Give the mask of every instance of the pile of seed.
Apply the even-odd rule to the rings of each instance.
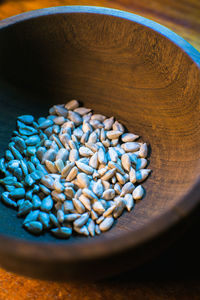
[[[24,115],[17,118],[17,130],[13,132],[13,136],[5,153],[5,157],[0,159],[0,170],[4,177],[0,182],[5,187],[6,191],[2,193],[2,201],[7,205],[17,209],[19,217],[24,217],[24,227],[31,233],[38,234],[48,230],[57,237],[68,238],[73,232],[87,236],[94,236],[111,228],[115,220],[121,215],[125,208],[129,211],[134,207],[134,200],[141,199],[144,194],[144,188],[139,184],[148,177],[150,170],[145,168],[147,164],[147,143],[134,142],[140,136],[130,133],[125,133],[124,127],[112,117],[108,118],[100,114],[92,114],[91,109],[80,107],[78,101],[72,100],[65,105],[54,105],[49,111],[49,116],[45,118],[41,117],[36,122],[32,115]]]

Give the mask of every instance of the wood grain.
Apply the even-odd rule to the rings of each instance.
[[[156,288],[154,283],[147,284],[135,283],[132,282],[122,283],[120,288],[118,280],[109,282],[109,284],[84,284],[80,287],[75,284],[70,284],[44,283],[40,281],[31,280],[2,271],[1,276],[0,287],[2,287],[2,299],[13,299],[13,297],[23,299],[46,299],[50,298],[59,299],[65,299],[68,297],[72,297],[72,299],[91,299],[95,298],[104,299],[123,299],[125,298],[124,294],[130,298],[137,297],[134,299],[177,299],[181,295],[183,299],[198,299],[195,294],[198,292],[198,288],[195,282],[191,283],[191,289],[193,286],[193,291],[191,291],[185,287],[181,292],[179,287],[173,285],[173,283],[167,283]],[[34,8],[38,8],[42,5],[47,6],[47,2],[40,2],[37,7],[37,3],[32,1],[22,1],[24,11]],[[163,88],[162,83],[163,78],[165,83],[167,83],[167,77],[165,75],[165,70],[161,79],[156,77],[158,88]],[[179,166],[181,165],[183,157],[185,161],[184,151],[183,151],[177,161]],[[14,5],[17,3],[12,2],[12,7],[17,13],[20,6]],[[8,13],[7,5],[11,2],[5,2],[2,7]],[[174,162],[173,160],[172,163],[165,174],[170,175],[172,166]],[[159,160],[160,165],[158,168],[165,167],[165,161]],[[13,287],[18,289],[19,293],[14,295],[12,291]],[[183,191],[181,185],[180,188],[176,189],[179,196]],[[147,127],[147,132],[143,131],[142,134],[146,137],[150,135]],[[190,118],[198,119],[198,116],[191,116],[186,120],[190,123]],[[136,82],[141,89],[141,78]],[[8,279],[11,284],[9,288],[6,284]],[[157,67],[160,72],[163,72],[158,63]],[[190,91],[186,88],[186,98],[190,92]],[[167,155],[167,149],[161,149],[164,150],[165,158]],[[145,78],[149,85],[151,84],[151,80],[147,80],[147,76]],[[193,45],[197,40],[196,35],[194,40],[192,39]],[[130,9],[131,6],[129,1],[126,6]],[[183,129],[181,126],[179,134],[182,134]],[[78,3],[75,4],[86,4],[81,1]],[[197,35],[198,29],[195,27],[195,32]],[[165,119],[164,125],[169,125]],[[174,291],[170,292],[170,284],[173,290]],[[117,111],[112,110],[112,112],[118,114]],[[177,83],[176,88],[179,88],[179,83]],[[189,184],[188,177],[185,181]],[[99,106],[99,110],[103,109],[103,107]],[[177,125],[175,119],[173,125]],[[88,105],[92,104],[89,99]],[[25,289],[24,295],[21,290]],[[154,166],[154,161],[155,157],[152,157]],[[190,76],[193,77],[193,70]],[[74,4],[71,0],[69,4]],[[101,2],[102,5],[109,6],[105,4]],[[118,7],[115,3],[113,7]],[[180,84],[180,89],[183,85],[185,84]],[[192,145],[196,145],[194,140]],[[184,172],[184,171],[184,167],[180,169]],[[151,67],[148,71],[152,72]],[[20,285],[24,288],[19,289]],[[166,21],[164,18],[163,25]],[[178,24],[176,28],[180,28]],[[166,71],[170,73],[170,69]],[[173,73],[171,79],[173,81]],[[170,92],[168,96],[172,96]],[[138,130],[142,130],[138,126]],[[190,130],[194,130],[192,126]],[[153,155],[157,155],[155,151]],[[158,178],[155,180],[163,180]],[[169,102],[170,106],[173,103]],[[177,140],[182,144],[182,141]],[[183,104],[181,101],[179,105]],[[171,195],[169,193],[169,200]],[[74,89],[70,92],[73,93]],[[186,110],[187,107],[183,106]],[[51,5],[54,5],[51,1]],[[98,3],[94,4],[98,6]],[[107,58],[110,58],[109,54]],[[168,84],[172,84],[169,81]],[[31,288],[27,288],[28,285]],[[29,4],[32,5],[30,8]],[[152,80],[155,79],[153,76]],[[171,116],[173,119],[173,114]],[[2,13],[1,9],[0,13]],[[153,111],[151,111],[152,115]],[[172,203],[173,199],[171,199]],[[197,46],[198,48],[198,41]]]

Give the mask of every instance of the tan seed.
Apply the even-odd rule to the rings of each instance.
[[[103,221],[103,222],[100,223],[99,228],[100,230],[104,232],[110,229],[112,226],[114,222],[114,218],[111,216],[106,217]]]
[[[144,194],[144,190],[142,186],[140,185],[139,185],[133,190],[132,197],[136,200],[138,200],[142,198]]]

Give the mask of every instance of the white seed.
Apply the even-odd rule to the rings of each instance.
[[[103,215],[101,216],[96,220],[96,224],[98,224],[98,225],[105,219]]]
[[[97,200],[98,198],[97,197],[93,192],[93,191],[87,188],[84,188],[82,191],[83,194],[90,199],[94,200],[92,199],[96,200],[95,199]]]
[[[62,117],[67,118],[68,110],[61,105],[55,105],[54,107],[55,111],[58,116],[64,116]],[[54,119],[55,121],[55,118]]]
[[[138,155],[139,153],[139,157],[144,158],[146,158],[148,153],[148,148],[146,143],[145,143],[141,145],[140,148]]]
[[[131,182],[127,182],[122,188],[122,190],[120,196],[121,197],[122,197],[126,194],[132,193],[132,191],[133,191],[135,187]]]
[[[62,177],[64,177],[65,178],[70,172],[73,167],[74,167],[75,163],[73,162],[69,162],[71,163],[67,163],[67,164],[63,169],[61,173]]]
[[[110,147],[110,142],[107,138],[106,140],[102,141],[102,143],[106,148]]]
[[[122,143],[121,147],[124,151],[128,152],[132,152],[136,151],[140,149],[140,147],[139,143],[135,142],[127,142],[123,144]]]
[[[130,158],[132,164],[133,162],[136,166],[138,157],[136,154],[136,152],[132,153],[129,152],[127,153]]]
[[[116,208],[116,204],[114,204],[108,208],[103,214],[104,217],[106,217],[113,213],[114,209]]]
[[[114,198],[115,194],[115,190],[113,189],[107,189],[109,190],[105,190],[102,197],[104,198],[102,199],[109,200],[110,200]]]
[[[78,106],[79,108],[79,102],[76,100],[72,100],[70,101],[65,104],[65,108],[69,110],[73,110],[77,108]]]
[[[130,182],[134,183],[132,184],[136,183],[136,173],[135,169],[131,167],[130,170],[129,174],[129,178]]]
[[[89,156],[93,155],[92,149],[91,151],[89,148],[83,146],[79,148],[79,154],[82,156],[87,157],[91,157]]]
[[[105,190],[112,188],[111,187],[110,183],[108,181],[104,180],[102,180],[102,184],[103,184]]]
[[[111,216],[106,217],[103,221],[99,226],[100,230],[104,232],[110,229],[112,226],[114,222],[114,218]]]
[[[87,225],[87,228],[89,232],[92,237],[95,236],[95,224],[93,220],[89,218]]]
[[[69,160],[71,162],[76,162],[74,161],[78,160],[79,156],[78,154],[78,150],[76,149],[72,149],[71,151],[70,149]]]
[[[59,201],[64,202],[66,198],[65,194],[58,192],[54,190],[54,192],[53,190],[51,194],[52,198],[56,201]]]
[[[144,158],[139,158],[137,159],[136,170],[144,169],[147,165],[147,160]]]
[[[53,123],[57,125],[61,125],[65,122],[65,118],[63,116],[59,116],[59,117],[54,118],[53,122],[55,122]]]
[[[105,173],[101,178],[102,180],[107,181],[111,179],[115,174],[116,172],[116,168],[114,168],[110,170]]]
[[[43,175],[40,181],[42,184],[48,188],[53,189],[54,180],[49,175],[45,175],[44,177]]]
[[[44,154],[42,158],[42,164],[44,164],[46,160],[53,161],[54,161],[54,160],[56,156],[56,151],[54,149],[50,149],[48,150],[47,150]]]
[[[76,192],[75,196],[73,197],[77,199],[78,199],[82,193],[82,189],[80,187]]]
[[[83,116],[86,114],[88,114],[91,110],[91,109],[84,107],[79,107],[73,110]]]
[[[95,152],[91,157],[89,163],[89,164],[92,168],[97,169],[98,167],[98,162],[99,164],[98,159],[98,152]]]
[[[99,215],[103,214],[105,210],[101,202],[100,201],[96,201],[93,205],[92,207],[94,211],[98,213]]]
[[[57,152],[56,159],[56,160],[61,159],[65,164],[65,162],[68,158],[69,154],[69,151],[67,149],[63,148],[62,148]]]
[[[139,138],[139,136],[131,133],[124,133],[121,138],[123,142],[132,142]]]
[[[73,167],[69,173],[66,178],[66,181],[72,181],[76,176],[78,172],[78,168],[76,166],[74,167]]]
[[[119,139],[118,141],[118,137],[117,139],[112,139],[110,145],[113,147],[117,146]]]
[[[75,227],[81,227],[87,223],[89,217],[89,213],[87,212],[83,214],[79,217],[79,218],[74,221],[73,224]]]
[[[122,213],[124,209],[126,204],[124,199],[122,198],[118,198],[116,202],[116,207],[113,213],[113,216],[114,218],[118,218]]]
[[[81,227],[74,227],[74,231],[75,231],[80,234],[87,236],[89,236],[89,232],[86,226],[84,224],[84,226],[80,228]]]
[[[92,150],[93,152],[97,152],[99,150],[99,146],[97,144],[91,143],[85,143],[85,146]]]
[[[75,196],[75,192],[73,188],[71,187],[66,187],[64,191],[64,194],[70,199],[71,199]]]
[[[71,200],[68,200],[64,201],[63,207],[64,211],[64,213],[69,213],[70,211],[74,211],[74,206]]]
[[[83,134],[83,132],[80,127],[77,127],[75,130],[74,128],[73,135],[79,139],[81,139],[81,138]]]
[[[82,123],[82,119],[81,115],[76,112],[72,111],[69,110],[68,113],[68,119],[74,123],[74,124],[79,125]]]
[[[59,159],[55,160],[55,165],[58,171],[61,173],[64,167],[64,164],[62,159]]]
[[[90,199],[84,195],[82,195],[84,194],[80,195],[79,199],[84,206],[87,210],[91,211],[91,206]]]
[[[120,195],[121,193],[121,185],[120,187],[119,183],[117,183],[114,185],[114,189],[116,193],[116,194]]]
[[[104,122],[103,122],[105,130],[110,130],[112,128],[114,121],[114,117],[110,117],[110,118],[104,120]]]
[[[107,162],[107,160],[105,152],[103,148],[100,148],[97,153],[98,155],[98,160],[100,164],[106,164]]]
[[[116,171],[121,174],[124,175],[125,173],[122,167],[117,163],[110,161],[108,163],[108,167],[112,169],[115,168],[116,168]]]
[[[130,194],[126,194],[124,197],[125,202],[127,210],[127,211],[131,211],[131,210],[134,206],[133,196]]]
[[[98,219],[98,216],[96,212],[92,209],[91,212],[91,216],[92,220],[94,220]]]
[[[98,224],[96,224],[95,227],[95,232],[98,236],[99,234],[100,236],[101,232],[99,228]]]
[[[97,141],[97,136],[96,132],[93,131],[89,136],[88,141],[88,143],[96,143]]]
[[[117,130],[110,130],[112,131],[107,131],[107,133],[106,134],[109,139],[116,139],[123,133],[121,131]]]
[[[124,128],[122,124],[117,121],[115,121],[113,125],[113,130],[118,130],[122,132],[123,133],[124,132]]]
[[[78,199],[74,198],[73,197],[72,201],[75,208],[77,212],[81,214],[85,212],[85,207],[84,206]]]
[[[142,186],[140,185],[139,185],[133,190],[132,197],[136,200],[138,200],[142,198],[144,194],[144,190]]]
[[[143,181],[147,178],[151,171],[150,169],[142,169],[138,171],[136,171],[136,179],[138,183],[139,181],[139,183]]]
[[[50,172],[53,173],[57,173],[57,169],[54,163],[48,160],[46,160],[45,163],[45,165]]]
[[[105,125],[97,120],[94,120],[90,119],[89,123],[91,124],[93,128],[98,129],[105,127],[103,126]]]
[[[99,165],[98,173],[101,175],[99,176],[103,176],[108,170],[108,166],[104,166],[103,164],[103,168],[99,168],[101,167]]]
[[[61,209],[57,211],[57,219],[59,223],[63,223],[64,219],[64,213]]]
[[[112,184],[115,184],[117,181],[116,177],[114,175],[111,180]]]
[[[54,188],[58,193],[62,193],[64,189],[64,187],[61,183],[59,179],[55,179],[53,186]]]
[[[125,170],[129,172],[131,167],[131,161],[129,156],[127,155],[129,154],[123,154],[121,158],[121,162],[124,169]]]
[[[88,175],[93,173],[94,171],[94,169],[93,168],[89,166],[84,163],[82,163],[78,161],[75,162],[78,168],[85,173],[88,174]]]
[[[118,155],[114,148],[113,147],[109,147],[108,154],[109,152],[110,158],[113,162],[117,162],[118,156]]]
[[[82,215],[73,213],[71,214],[66,214],[64,217],[64,222],[72,222],[79,218],[79,217]]]
[[[90,182],[89,183],[89,178],[87,174],[83,173],[79,173],[77,176],[77,177],[79,188],[86,188],[88,187]]]
[[[126,181],[124,176],[117,172],[116,175],[116,177],[118,181],[121,185],[124,185]]]
[[[102,183],[101,180],[98,180],[98,181],[94,183],[92,188],[93,192],[97,195],[97,197],[101,198],[102,194],[103,194],[104,188]]]
[[[104,128],[101,129],[100,138],[101,142],[105,141],[106,137],[106,134]]]

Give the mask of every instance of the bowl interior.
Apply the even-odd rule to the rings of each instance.
[[[16,117],[21,114],[32,114],[37,117],[48,114],[48,108],[55,103],[64,103],[73,98],[77,99],[83,102],[85,106],[93,108],[95,112],[115,117],[125,125],[129,131],[140,135],[143,141],[147,141],[150,145],[150,167],[153,171],[150,178],[143,184],[147,192],[145,198],[136,205],[134,210],[129,213],[124,213],[112,230],[93,239],[106,240],[112,237],[122,236],[125,232],[133,232],[144,227],[154,218],[170,210],[190,188],[197,178],[200,170],[200,124],[199,120],[200,74],[199,69],[185,53],[168,39],[147,27],[131,21],[113,16],[81,13],[49,15],[35,18],[18,23],[0,30],[0,154],[3,155],[15,126]],[[0,233],[23,238],[29,240],[59,242],[48,234],[40,237],[35,237],[26,232],[21,226],[23,220],[16,217],[16,212],[6,207],[0,203]],[[90,238],[73,237],[63,243],[84,243],[91,242]]]

